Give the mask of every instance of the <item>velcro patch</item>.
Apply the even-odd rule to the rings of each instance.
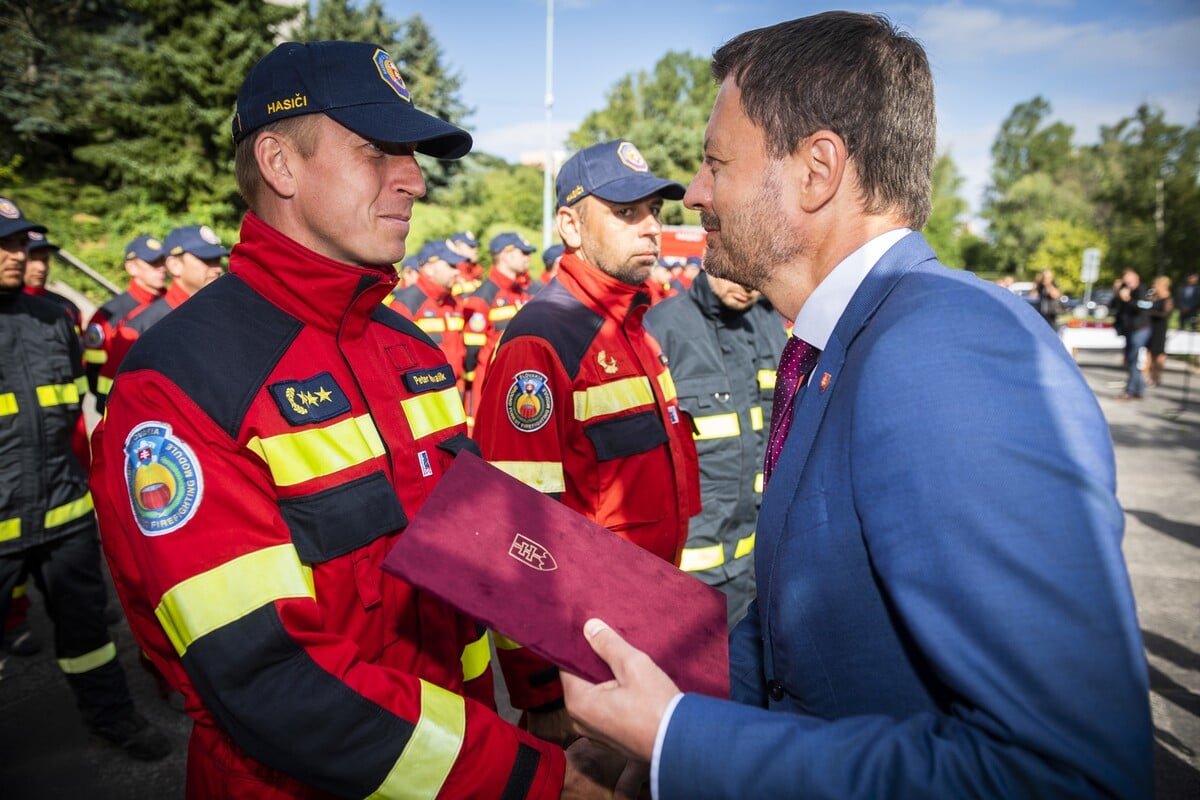
[[[406,387],[413,393],[420,393],[442,389],[455,385],[456,381],[452,368],[448,364],[439,367],[405,372],[402,377]]]
[[[328,420],[350,411],[352,407],[347,397],[334,380],[330,372],[324,372],[308,379],[277,382],[268,387],[285,419],[292,425],[304,425]]]

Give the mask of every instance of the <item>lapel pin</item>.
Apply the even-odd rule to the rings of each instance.
[[[820,392],[823,394],[828,387],[831,381],[831,374],[827,372],[824,372],[821,378],[819,386],[820,386]]]

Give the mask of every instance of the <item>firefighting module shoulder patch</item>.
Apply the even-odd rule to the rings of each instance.
[[[286,420],[291,424],[296,426],[325,421],[351,411],[350,401],[328,371],[307,379],[282,381],[271,384],[268,388]]]
[[[169,533],[185,525],[196,513],[203,495],[203,474],[193,451],[173,434],[169,424],[156,421],[147,421],[136,426],[126,438],[124,446],[125,459],[124,473],[134,518],[141,531],[148,536],[157,536]]]
[[[516,374],[506,397],[506,409],[509,420],[514,427],[523,432],[534,432],[544,427],[551,417],[553,406],[553,400],[546,375],[533,370],[524,370]]]

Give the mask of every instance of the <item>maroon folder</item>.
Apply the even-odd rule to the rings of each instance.
[[[462,452],[383,562],[383,569],[428,592],[566,670],[598,683],[612,679],[611,670],[591,649],[581,630],[587,618],[600,617],[634,646],[648,653],[683,690],[729,698],[727,620],[725,595],[467,452]]]

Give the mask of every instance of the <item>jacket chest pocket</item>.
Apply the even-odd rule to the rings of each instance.
[[[741,435],[741,426],[733,388],[724,373],[676,380],[680,407],[691,416],[694,427],[694,437],[698,443],[715,439],[735,437]]]

